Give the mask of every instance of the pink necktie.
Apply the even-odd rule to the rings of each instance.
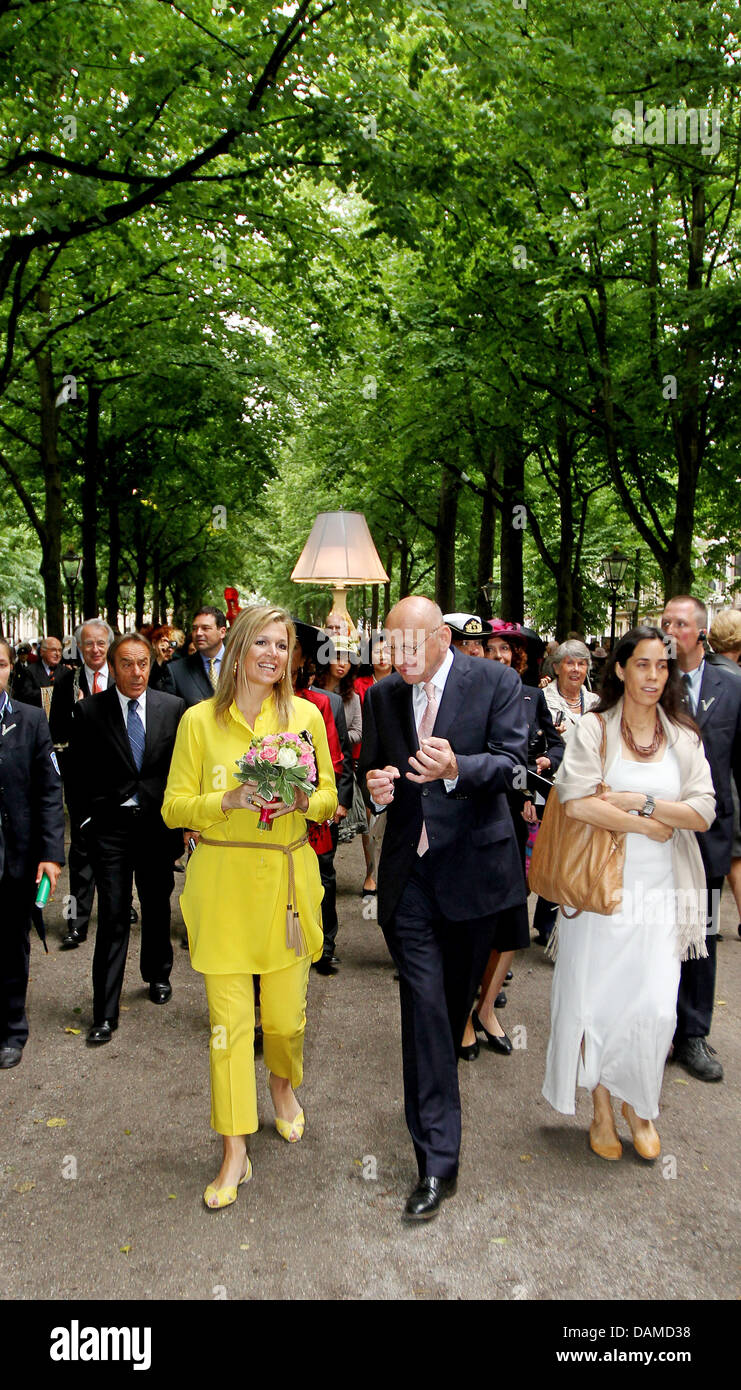
[[[424,691],[428,702],[419,727],[418,734],[420,742],[432,734],[437,714],[437,694],[435,685],[431,681],[424,684]],[[422,856],[427,850],[429,845],[426,827],[424,821],[417,849],[417,855]]]

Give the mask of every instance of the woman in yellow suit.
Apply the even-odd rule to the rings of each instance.
[[[204,975],[211,1022],[210,1062],[212,1127],[223,1136],[223,1163],[215,1182],[206,1188],[203,1201],[212,1209],[235,1202],[238,1186],[253,1175],[245,1138],[258,1129],[254,1049],[253,975],[259,975],[265,1059],[278,1132],[291,1143],[301,1139],[306,1119],[293,1090],[301,1083],[306,997],[310,963],[321,955],[323,944],[320,904],[323,896],[317,858],[306,837],[306,819],[321,822],[332,817],[337,807],[336,785],[322,715],[306,701],[293,701],[290,661],[296,633],[289,615],[282,609],[254,605],[240,612],[230,631],[214,697],[188,709],[179,726],[162,812],[167,826],[191,828],[200,837],[189,862],[181,905],[188,932],[192,967]],[[254,783],[238,784],[234,767],[254,737],[281,731],[310,732],[316,754],[317,784],[310,797],[298,789],[292,805],[262,801]],[[270,830],[258,830],[258,814],[265,804],[275,807]]]

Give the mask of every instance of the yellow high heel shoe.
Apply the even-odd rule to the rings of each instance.
[[[630,1127],[635,1151],[644,1159],[652,1161],[659,1157],[661,1150],[660,1139],[653,1123],[648,1121],[648,1128],[638,1132],[634,1127],[634,1122],[637,1117],[633,1107],[625,1101],[621,1108],[624,1117]]]
[[[275,1125],[278,1132],[282,1138],[288,1142],[293,1143],[298,1142],[303,1136],[305,1128],[305,1116],[302,1108],[291,1122],[276,1116],[275,1119]]]
[[[207,1186],[203,1194],[203,1200],[209,1210],[219,1210],[237,1201],[238,1187],[251,1179],[253,1175],[251,1160],[248,1155],[247,1160],[247,1168],[237,1186],[229,1186],[218,1188],[211,1184]],[[216,1197],[216,1201],[211,1200]]]

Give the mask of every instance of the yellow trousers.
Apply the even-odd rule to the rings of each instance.
[[[211,1126],[217,1133],[230,1136],[254,1133],[258,1128],[258,1120],[254,1046],[255,1016],[253,974],[204,975],[211,1025],[210,1055],[211,1105]],[[260,976],[260,996],[264,1062],[268,1070],[277,1076],[289,1079],[294,1090],[301,1083],[303,1075],[303,1041],[306,1017],[305,1010],[310,963],[310,958],[306,957],[286,968]]]

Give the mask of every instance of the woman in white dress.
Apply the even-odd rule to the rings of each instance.
[[[599,707],[581,718],[570,738],[554,785],[569,817],[625,834],[623,898],[619,912],[611,916],[585,912],[571,918],[559,914],[544,1097],[561,1113],[575,1114],[575,1086],[585,1086],[593,1095],[594,1117],[589,1134],[590,1147],[602,1158],[618,1159],[622,1153],[611,1098],[620,1099],[637,1154],[655,1160],[661,1149],[655,1126],[664,1067],[674,1031],[681,959],[705,955],[706,881],[695,832],[706,830],[716,816],[712,779],[696,726],[683,710],[680,679],[662,634],[655,628],[641,625],[620,639],[607,665]],[[607,736],[604,774],[601,760],[602,728]],[[603,780],[609,789],[598,796],[595,789]]]

